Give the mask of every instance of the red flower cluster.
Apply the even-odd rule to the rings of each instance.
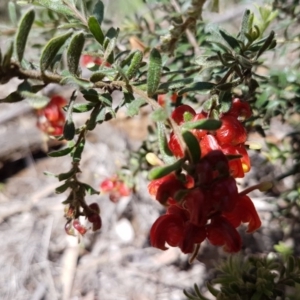
[[[221,128],[213,132],[205,130],[200,130],[194,129],[192,132],[198,140],[200,145],[202,157],[213,150],[221,150],[225,155],[229,155],[236,158],[230,160],[229,164],[231,175],[236,178],[239,177],[244,177],[244,173],[249,171],[251,167],[250,160],[245,147],[244,144],[247,138],[247,133],[243,125],[239,120],[243,120],[249,118],[251,115],[251,109],[248,103],[244,102],[237,98],[232,101],[232,106],[229,112],[222,114],[220,117],[222,124]],[[206,112],[196,113],[193,108],[187,105],[182,105],[173,110],[172,117],[179,126],[183,124],[187,121],[196,121],[204,119],[208,117]],[[170,149],[176,157],[183,157],[184,155],[183,151],[181,148],[178,140],[174,133],[171,133],[170,139],[168,144]]]
[[[41,130],[49,135],[60,135],[63,133],[63,129],[65,121],[65,114],[62,108],[63,107],[67,104],[67,101],[62,97],[58,95],[55,95],[51,97],[50,101],[44,108],[40,109],[37,110],[38,119],[37,123],[37,127]]]
[[[163,250],[167,249],[165,242],[172,246],[177,246],[185,253],[193,253],[195,244],[200,244],[206,237],[211,244],[218,246],[224,245],[224,251],[233,252],[238,252],[241,248],[241,238],[236,229],[241,223],[248,223],[248,232],[252,232],[260,227],[261,223],[255,208],[250,198],[246,195],[238,192],[235,179],[230,174],[230,167],[227,159],[221,150],[213,150],[203,157],[195,167],[195,172],[191,175],[187,175],[182,172],[178,174],[173,173],[151,182],[148,187],[150,194],[156,197],[159,202],[168,206],[166,214],[158,218],[151,228],[150,239],[153,246]]]
[[[82,66],[87,67],[91,67],[95,65],[99,65],[100,66],[102,64],[103,60],[101,57],[97,56],[93,56],[85,54],[86,55],[82,55],[81,60],[81,62]],[[108,62],[106,62],[105,61],[104,66],[109,67],[112,65]]]
[[[167,206],[166,214],[158,218],[151,228],[150,239],[153,246],[163,250],[167,249],[166,244],[179,247],[184,253],[192,253],[200,243],[206,239],[212,244],[218,246],[223,246],[226,252],[236,252],[240,250],[242,245],[241,238],[236,228],[243,223],[248,223],[248,232],[253,232],[261,226],[261,222],[251,199],[243,192],[239,193],[234,177],[243,177],[245,172],[250,170],[250,161],[244,144],[247,137],[247,132],[238,118],[249,118],[251,114],[250,106],[239,99],[234,99],[231,108],[228,112],[221,115],[222,125],[217,131],[211,131],[194,129],[190,131],[198,139],[201,150],[201,158],[198,163],[194,164],[151,182],[148,187],[150,193],[162,204]],[[196,113],[189,105],[182,105],[175,109],[172,115],[173,120],[180,126],[189,121],[195,121],[204,119],[208,117],[206,112]],[[169,147],[175,156],[184,158],[184,153],[176,136],[172,131],[169,142]]]
[[[104,193],[109,193],[109,199],[113,202],[115,203],[119,201],[121,197],[128,196],[130,195],[131,191],[129,187],[125,184],[125,182],[120,179],[116,176],[113,176],[113,177],[105,179],[100,185],[100,190]]]
[[[80,235],[84,235],[87,232],[88,228],[82,224],[80,223],[79,219],[76,218],[77,213],[74,207],[70,206],[67,210],[65,215],[68,220],[68,221],[65,226],[65,230],[67,234],[72,235],[76,235],[74,230],[76,230]],[[96,231],[100,229],[102,225],[102,221],[100,215],[100,209],[97,203],[91,203],[85,210],[84,208],[84,213],[90,223],[92,223],[92,231]]]

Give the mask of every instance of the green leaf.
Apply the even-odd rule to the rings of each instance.
[[[214,130],[216,130],[221,127],[222,123],[221,121],[212,119],[205,119],[203,120],[193,121],[187,122],[182,125],[182,131],[185,131],[195,129]]]
[[[195,59],[194,62],[196,65],[203,66],[205,68],[210,68],[222,66],[222,63],[219,58],[218,55],[209,56],[205,55],[201,56],[200,56]]]
[[[67,52],[67,60],[68,70],[69,70],[71,74],[77,75],[78,73],[78,68],[80,59],[84,45],[85,40],[83,32],[79,32],[73,36],[70,42]]]
[[[164,123],[161,122],[157,122],[157,134],[158,138],[159,150],[163,160],[166,164],[173,164],[176,160],[176,159],[173,154],[170,150],[168,146],[168,142],[166,136],[166,129]]]
[[[69,16],[76,17],[74,14],[74,13],[70,8],[63,4],[62,5],[62,1],[46,0],[32,0],[34,1],[30,1],[30,4],[42,6],[58,13]],[[18,1],[17,3],[18,3],[22,1]]]
[[[73,155],[73,162],[80,162],[82,153],[84,149],[85,143],[85,139],[83,139],[76,148]]]
[[[155,48],[153,48],[150,53],[150,58],[148,71],[147,76],[147,93],[149,97],[152,97],[155,93],[158,87],[160,80],[162,69],[162,59],[159,51]]]
[[[75,76],[71,76],[71,75],[63,78],[60,83],[62,85],[68,85],[77,89],[87,89],[92,87],[93,85],[91,82],[82,78],[79,78]]]
[[[189,131],[187,131],[182,134],[182,135],[185,142],[189,150],[189,152],[191,155],[192,162],[195,164],[195,163],[199,162],[199,161],[201,157],[201,151],[200,147],[199,142],[195,136]]]
[[[219,101],[221,106],[220,109],[220,113],[227,113],[230,109],[232,105],[232,100],[231,93],[229,92],[221,92],[220,94]]]
[[[186,159],[181,159],[170,165],[156,167],[149,171],[148,178],[150,180],[158,179],[163,177],[169,174],[174,171],[179,170],[182,166],[185,160]]]
[[[90,31],[93,35],[100,45],[103,45],[104,39],[104,35],[103,33],[100,25],[96,18],[94,16],[90,16],[88,20],[88,26]]]
[[[64,184],[60,186],[55,189],[56,194],[60,194],[64,192],[70,187],[70,183],[68,182],[64,183]]]
[[[224,31],[220,29],[219,31],[222,37],[231,48],[235,50],[240,49],[240,44],[239,44],[238,40],[231,35],[230,35]]]
[[[49,102],[49,98],[45,96],[30,92],[26,91],[22,91],[21,93],[20,91],[21,96],[26,99],[33,108],[38,109],[45,107]]]
[[[77,113],[81,113],[89,111],[94,108],[95,104],[93,103],[82,103],[78,104],[74,104],[73,108],[73,112]]]
[[[70,153],[71,153],[74,148],[75,147],[68,147],[57,151],[55,151],[48,153],[48,156],[53,157],[59,157],[64,156]]]
[[[17,13],[16,6],[14,2],[9,2],[8,5],[8,10],[9,16],[11,23],[15,26],[17,26]]]
[[[156,122],[161,122],[165,121],[168,117],[168,115],[167,111],[163,108],[158,108],[160,109],[156,109],[151,115],[151,119]]]
[[[269,35],[262,46],[261,47],[258,51],[256,57],[256,59],[264,52],[269,49],[274,39],[275,33],[274,31],[271,31]]]
[[[0,98],[0,103],[13,103],[22,101],[24,99],[20,94],[20,93],[16,91],[11,93],[6,97],[1,99]]]
[[[111,38],[113,39],[110,39],[106,48],[105,51],[103,59],[104,62],[107,61],[110,63],[113,63],[114,61],[113,51],[116,45],[116,38]]]
[[[82,184],[84,187],[86,191],[89,195],[96,195],[94,194],[99,195],[100,193],[100,192],[94,189],[94,188],[87,184],[83,183]]]
[[[76,170],[72,168],[69,172],[65,173],[58,174],[56,177],[57,177],[59,181],[61,181],[66,180],[70,178],[74,175],[76,174]]]
[[[100,0],[98,0],[95,6],[93,11],[93,15],[96,19],[101,26],[103,20],[104,14],[104,5],[102,1]]]
[[[223,83],[225,84],[220,84],[215,87],[217,90],[224,91],[230,90],[234,87],[238,86],[241,82],[239,78],[231,82]]]
[[[185,93],[192,92],[203,91],[210,90],[214,88],[215,88],[215,84],[210,82],[195,82],[195,83],[187,87],[180,90],[179,89],[178,95],[181,95]]]
[[[240,36],[241,40],[245,40],[246,38],[245,33],[248,33],[250,28],[249,27],[249,21],[251,13],[249,9],[246,9],[243,16],[241,24],[240,32]]]
[[[143,54],[140,50],[136,50],[133,55],[131,61],[131,62],[128,69],[126,73],[127,78],[130,79],[134,77],[138,71],[141,65],[141,63],[143,59]]]
[[[4,56],[2,65],[3,69],[5,69],[10,66],[14,48],[14,44],[15,43],[11,42],[8,49],[7,50]],[[5,83],[7,82],[2,82],[1,80],[1,83]]]
[[[72,140],[74,137],[76,132],[75,127],[75,125],[72,119],[70,117],[66,122],[64,126],[63,133],[64,138],[67,140]]]
[[[189,84],[190,84],[195,80],[192,78],[185,78],[177,80],[176,80],[163,83],[158,87],[158,90],[163,90],[167,92],[168,90],[173,89],[179,89]]]
[[[209,283],[207,283],[207,287],[209,291],[213,296],[217,297],[220,291],[215,288]]]
[[[42,51],[42,52],[40,60],[40,68],[43,73],[51,64],[60,49],[64,44],[68,38],[72,35],[71,31],[57,37],[52,38],[46,45]]]
[[[134,100],[127,106],[127,113],[129,117],[132,117],[138,114],[139,110],[142,105],[146,103],[144,99],[139,98]]]
[[[23,56],[28,36],[35,18],[35,13],[33,9],[31,9],[24,15],[19,24],[15,40],[15,49],[19,63],[20,62],[21,64]]]
[[[100,81],[102,81],[105,76],[106,78],[106,74],[102,72],[96,72],[92,74],[90,78],[90,81],[94,83]]]

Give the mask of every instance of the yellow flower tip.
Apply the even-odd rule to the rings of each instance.
[[[156,155],[156,154],[149,152],[151,153],[147,153],[145,157],[148,163],[153,166],[158,166],[163,165],[163,163]]]
[[[263,182],[258,185],[258,189],[262,192],[267,191],[273,187],[273,183],[269,181],[267,182]]]
[[[260,150],[262,149],[262,145],[258,143],[254,142],[248,141],[247,144],[249,148],[249,149],[254,150]]]
[[[245,174],[246,173],[250,171],[250,166],[244,163],[242,163],[242,167]]]

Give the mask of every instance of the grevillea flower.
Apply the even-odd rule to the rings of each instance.
[[[55,95],[51,97],[50,101],[46,106],[41,109],[37,110],[38,119],[37,123],[37,127],[49,135],[60,135],[63,133],[63,129],[65,121],[65,114],[62,108],[63,107],[67,104],[67,101],[62,97],[58,95]]]

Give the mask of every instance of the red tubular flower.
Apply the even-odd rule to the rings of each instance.
[[[152,226],[150,233],[150,237],[151,245],[159,249],[164,250],[169,249],[165,245],[166,242],[171,246],[175,247],[179,245],[179,244],[182,239],[184,231],[184,222],[183,218],[179,215],[173,214],[165,214],[167,215],[160,216],[155,222]]]
[[[248,228],[247,232],[250,233],[256,230],[261,227],[261,222],[254,205],[250,198],[246,195],[239,195],[237,203],[233,211],[228,213],[223,214],[229,221],[234,227],[238,227],[241,223],[248,223]]]
[[[80,220],[77,219],[73,220],[73,225],[74,229],[75,229],[80,233],[78,234],[84,235],[86,233],[87,229],[87,228],[82,225],[79,221]]]
[[[180,248],[182,252],[186,254],[189,253],[193,253],[195,245],[195,244],[199,244],[203,242],[206,237],[206,233],[205,228],[204,226],[198,226],[194,224],[190,223],[187,223],[184,229],[183,236],[183,237],[179,243],[178,247]]]
[[[180,158],[184,157],[184,153],[178,140],[177,136],[172,132],[171,131],[170,138],[170,139],[168,143],[168,146],[170,150],[173,154],[175,156],[179,158]]]
[[[232,177],[227,177],[219,179],[212,184],[208,191],[208,195],[210,195],[213,209],[217,212],[230,212],[235,208],[238,198],[238,192],[235,179]]]
[[[37,126],[40,129],[44,132],[50,135],[60,135],[63,133],[63,129],[65,121],[65,114],[61,107],[65,106],[68,102],[62,97],[58,95],[54,95],[50,100],[50,102],[43,108],[38,110],[37,113],[38,117]]]
[[[202,157],[206,155],[212,151],[215,150],[221,150],[221,148],[217,140],[213,135],[207,134],[201,139],[200,143],[201,153]]]
[[[248,102],[242,101],[242,100],[238,98],[234,98],[232,102],[232,105],[230,111],[225,115],[231,115],[238,119],[243,120],[250,118],[252,114],[252,111],[250,106]]]
[[[207,130],[199,129],[194,129],[190,131],[194,134],[194,135],[199,141],[207,134]],[[205,114],[201,113],[199,113],[195,115],[192,121],[197,121],[201,120],[206,119],[206,118]]]
[[[221,118],[222,124],[221,128],[219,128],[216,132],[216,138],[220,145],[226,144],[235,145],[241,144],[245,142],[247,138],[247,133],[245,129],[241,123],[234,117],[230,115],[226,115]]]
[[[211,223],[206,227],[207,233],[207,237],[210,243],[216,246],[224,246],[224,251],[229,252],[237,252],[241,249],[242,243],[240,235],[230,222],[225,218],[221,216],[215,216],[211,221]]]
[[[160,106],[165,107],[166,101],[165,103],[166,99],[166,94],[159,94],[157,98],[157,101]],[[173,93],[170,98],[172,103],[176,103],[178,96],[176,93]]]
[[[199,226],[203,226],[205,225],[207,221],[207,217],[209,209],[207,201],[205,201],[204,195],[202,191],[198,188],[196,189],[190,190],[184,197],[183,202],[183,206],[190,214],[190,215],[189,219],[192,224]]]
[[[180,190],[185,188],[185,187],[184,183],[177,178],[174,173],[173,173],[156,180],[152,181],[148,186],[149,193],[154,196],[155,196],[158,201],[163,204],[165,205],[169,198],[173,198],[176,193]]]
[[[185,114],[190,114],[191,118],[192,119],[196,114],[195,110],[191,107],[188,105],[180,105],[173,111],[171,116],[174,121],[179,125],[180,125],[185,122]]]

